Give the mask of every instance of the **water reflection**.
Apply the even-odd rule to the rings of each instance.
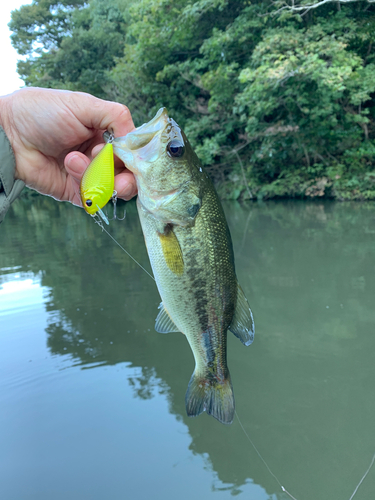
[[[38,304],[43,303],[43,296],[42,289],[40,285],[40,280],[31,273],[26,273],[21,276],[19,273],[7,273],[3,278],[2,284],[0,287],[0,316],[10,314],[15,314],[26,310]],[[4,270],[7,271],[13,271],[12,267]]]
[[[229,337],[229,359],[239,415],[246,429],[281,482],[299,499],[348,498],[365,470],[375,448],[372,441],[375,404],[372,391],[375,370],[372,358],[375,347],[374,325],[375,271],[375,207],[371,204],[294,203],[241,204],[231,203],[225,205],[234,243],[238,275],[255,314],[256,338],[252,347],[246,349],[233,337]],[[154,283],[80,210],[42,198],[36,200],[16,203],[0,229],[0,284],[5,298],[10,273],[18,273],[24,280],[37,302],[42,289],[46,313],[47,348],[53,356],[70,358],[70,365],[89,369],[106,366],[125,366],[132,371],[127,380],[134,396],[141,400],[167,401],[169,412],[188,429],[191,438],[189,448],[194,456],[202,457],[206,468],[212,471],[212,495],[251,495],[252,499],[285,498],[245,438],[237,421],[228,428],[205,416],[189,420],[185,413],[184,395],[194,365],[191,352],[183,336],[178,334],[160,335],[153,328],[160,299]],[[146,269],[150,269],[134,205],[130,203],[125,223],[111,223],[110,231]],[[358,500],[375,491],[375,478],[370,475],[357,495]],[[0,298],[4,310],[10,307]],[[16,295],[22,299],[22,289]]]

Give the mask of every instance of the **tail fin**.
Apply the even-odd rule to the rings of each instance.
[[[199,375],[194,372],[189,383],[185,398],[186,408],[188,416],[197,416],[205,411],[224,424],[231,424],[234,418],[235,406],[233,391],[229,372],[228,370],[227,375],[223,382],[218,381],[211,373],[199,374]]]

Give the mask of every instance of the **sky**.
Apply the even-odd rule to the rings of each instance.
[[[0,91],[0,95],[6,95],[24,86],[24,82],[19,77],[16,70],[17,61],[19,57],[16,51],[11,44],[10,37],[11,33],[7,25],[11,19],[11,11],[17,9],[22,5],[33,3],[30,0],[0,0],[0,39],[1,61]]]

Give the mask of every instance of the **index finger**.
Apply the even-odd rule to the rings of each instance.
[[[105,130],[111,129],[116,137],[124,136],[135,128],[129,109],[125,105],[116,102],[103,100],[95,97],[89,94],[76,92],[70,95],[75,113],[83,125],[90,129]]]

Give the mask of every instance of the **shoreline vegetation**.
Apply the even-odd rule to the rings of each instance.
[[[13,12],[10,24],[13,45],[24,59],[18,62],[18,71],[26,85],[88,92],[102,98],[120,101],[128,106],[137,126],[149,120],[161,106],[167,107],[169,113],[184,130],[223,199],[253,199],[290,198],[350,200],[375,200],[375,3],[364,1],[316,1],[180,0],[33,0],[32,4],[23,6]],[[23,196],[31,195],[25,190]]]

